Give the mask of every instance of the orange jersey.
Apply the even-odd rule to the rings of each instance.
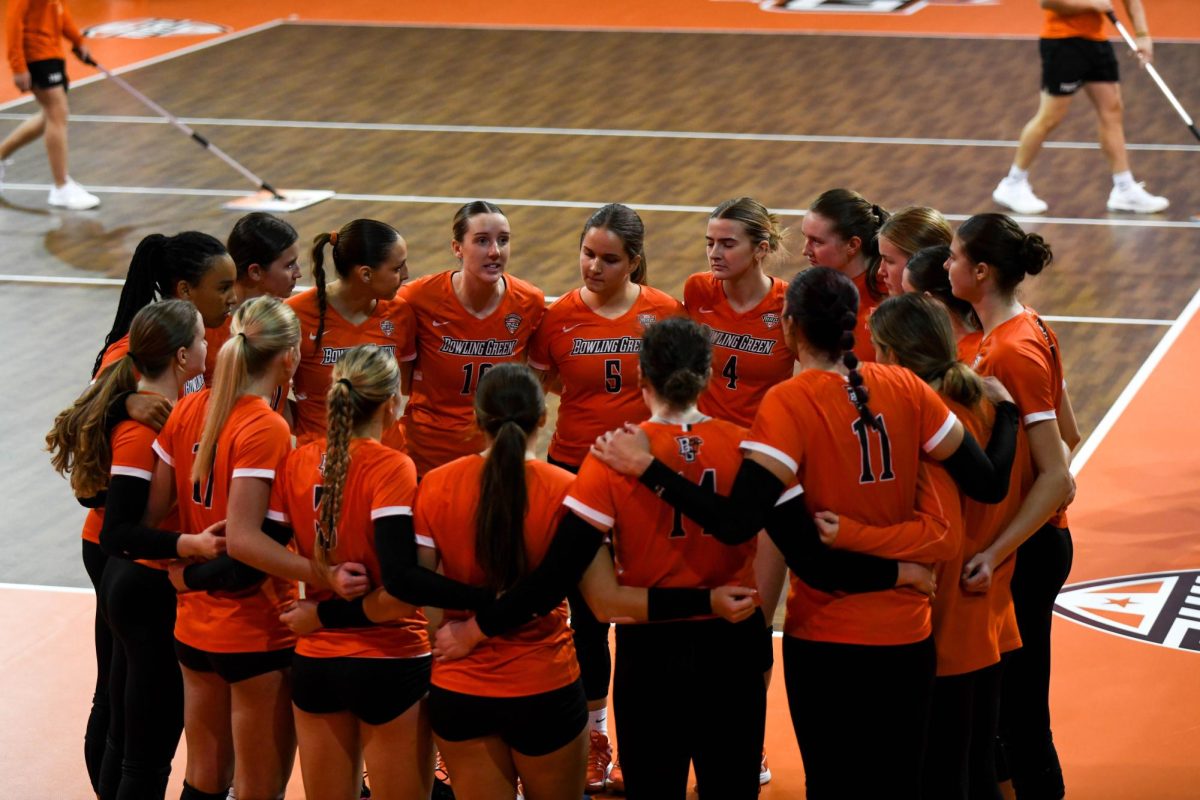
[[[243,396],[237,400],[219,436],[213,468],[205,482],[192,483],[191,476],[211,393],[206,389],[179,400],[153,446],[158,455],[173,468],[181,532],[196,533],[226,518],[231,481],[238,478],[258,478],[274,481],[290,449],[290,433],[286,423],[261,397]],[[234,598],[201,592],[180,594],[175,632],[176,638],[192,647],[211,652],[263,652],[291,647],[296,637],[277,619],[285,606],[296,598],[292,583],[269,575],[253,594]]]
[[[918,483],[929,484],[920,467],[922,452],[934,449],[954,427],[955,416],[933,390],[905,368],[868,363],[860,369],[870,394],[869,409],[884,430],[877,430],[864,424],[851,400],[845,377],[830,371],[808,370],[769,390],[742,449],[769,455],[796,472],[810,512],[828,510],[843,515],[836,545],[895,559],[934,562],[952,556],[956,548],[942,517],[936,529],[914,541],[872,541],[868,532],[853,537],[848,516],[868,526],[893,526],[910,520],[917,505]],[[930,634],[930,606],[927,597],[905,589],[841,596],[817,591],[793,576],[788,602],[786,633],[805,639],[858,644],[904,644],[922,640]],[[936,496],[926,493],[936,508]]]
[[[330,554],[330,563],[355,562],[365,565],[373,587],[382,585],[382,574],[374,543],[374,520],[399,515],[411,517],[416,484],[415,467],[407,456],[368,438],[351,441],[350,460],[336,532],[337,545]],[[268,518],[291,526],[298,553],[313,559],[325,460],[326,441],[322,437],[292,451],[279,478],[274,482]],[[299,638],[295,652],[308,657],[408,658],[429,655],[430,649],[425,617],[418,609],[413,616],[396,622],[358,629],[319,630]],[[318,601],[335,596],[328,590],[311,590],[307,598]]]
[[[794,357],[784,341],[780,320],[787,288],[786,281],[772,277],[770,290],[758,305],[742,314],[734,310],[727,299],[722,284],[708,272],[690,275],[684,286],[684,306],[692,319],[709,327],[713,354],[711,379],[698,404],[700,412],[744,426],[751,425],[758,406],[769,387],[793,376]]]
[[[959,340],[956,347],[958,359],[964,363],[969,365],[973,363],[978,352],[983,338],[982,330],[968,333]]]
[[[347,350],[359,345],[374,344],[389,351],[401,362],[415,358],[414,339],[414,322],[411,310],[403,300],[378,301],[372,313],[360,325],[353,325],[340,315],[331,303],[327,303],[319,352],[315,350],[317,332],[320,321],[316,288],[312,288],[285,301],[297,315],[301,326],[301,361],[293,377],[293,389],[296,400],[294,428],[298,441],[302,442],[324,436],[327,428],[326,399],[333,367]]]
[[[28,72],[28,62],[65,58],[60,39],[66,37],[76,48],[85,42],[63,0],[9,0],[6,19],[6,37],[8,48],[8,60],[14,75]]]
[[[852,279],[859,296],[859,305],[857,313],[857,323],[854,331],[855,343],[854,352],[860,361],[867,362],[875,362],[877,358],[870,334],[869,319],[871,313],[886,297],[886,292],[881,282],[875,282],[880,294],[872,294],[868,289],[868,273],[865,271]]]
[[[1027,309],[997,326],[982,340],[978,353],[972,366],[980,375],[997,377],[1012,394],[1026,428],[1043,421],[1053,421],[1057,427],[1057,410],[1061,404],[1065,382],[1060,351],[1056,335],[1040,318],[1033,309]],[[1047,521],[1057,527],[1067,527],[1066,513],[1056,513]]]
[[[1107,38],[1105,31],[1105,18],[1100,12],[1092,11],[1068,15],[1064,15],[1048,9],[1043,9],[1043,25],[1040,37],[1048,39],[1071,38],[1083,38],[1095,41],[1103,41]]]
[[[119,339],[113,342],[107,347],[101,360],[99,368],[96,373],[97,377],[102,373],[110,366],[118,361],[128,353],[130,348],[129,339],[129,334],[127,333]]]
[[[735,547],[723,544],[701,529],[699,524],[682,515],[635,478],[619,474],[591,456],[586,459],[564,503],[572,512],[602,528],[611,529],[617,578],[620,584],[641,587],[684,587],[713,588],[724,585],[756,586],[753,565],[756,548],[756,538]],[[650,440],[652,454],[690,481],[727,496],[742,460],[739,446],[748,430],[717,418],[686,425],[651,420],[640,424]]]
[[[459,693],[493,697],[517,697],[542,693],[566,686],[579,678],[579,670],[564,601],[554,611],[504,635],[486,639],[465,658],[433,664],[432,684]],[[414,521],[418,545],[437,549],[445,576],[471,585],[484,585],[484,575],[475,558],[475,521],[484,458],[470,454],[425,474],[418,490]],[[529,569],[535,568],[545,555],[563,512],[562,501],[574,477],[569,472],[544,462],[532,460],[525,462],[527,496],[531,499],[524,520],[524,539]],[[447,611],[448,617],[462,614]]]
[[[202,378],[194,378],[185,385],[185,394],[190,394],[204,387],[213,388],[213,376],[219,351],[229,339],[232,317],[226,317],[225,321],[219,328],[205,328],[205,336],[207,347],[204,372]],[[283,404],[286,400],[291,382],[281,385],[276,388],[269,402],[270,407],[277,412],[282,413]]]
[[[497,363],[525,360],[528,343],[545,313],[544,293],[532,284],[507,274],[503,277],[507,290],[496,310],[483,320],[466,311],[453,290],[452,270],[420,278],[401,287],[400,296],[409,302],[416,317],[416,356],[409,399],[402,421],[409,450],[421,475],[460,456],[483,450],[483,438],[475,425],[473,405],[479,378]]]
[[[627,422],[639,422],[650,417],[637,382],[638,357],[643,329],[654,322],[685,313],[682,305],[670,295],[648,286],[642,286],[638,299],[626,313],[615,319],[603,318],[585,304],[579,289],[569,292],[550,306],[529,343],[529,364],[536,369],[558,373],[563,387],[556,427],[549,448],[549,456],[557,461],[575,466],[581,465],[596,437]]]

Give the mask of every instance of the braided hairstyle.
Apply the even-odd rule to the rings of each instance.
[[[629,279],[632,283],[645,285],[647,275],[647,262],[644,243],[645,234],[644,225],[637,212],[625,205],[613,203],[602,207],[592,214],[584,225],[580,238],[580,247],[589,230],[603,229],[614,233],[621,241],[626,255],[631,261],[636,258],[640,259],[638,266],[631,272]]]
[[[399,367],[394,357],[376,345],[360,345],[348,350],[333,367],[331,384],[327,394],[327,439],[323,472],[323,489],[318,510],[318,525],[315,548],[318,562],[324,566],[330,563],[329,554],[337,545],[337,523],[340,516],[345,485],[350,465],[350,446],[354,431],[370,420],[380,407],[399,392]]]
[[[182,280],[193,286],[197,285],[216,259],[226,254],[225,246],[212,236],[196,231],[185,231],[169,237],[162,234],[150,234],[139,242],[131,259],[112,326],[94,362],[92,376],[96,377],[105,353],[111,344],[129,333],[132,320],[139,310],[155,300],[175,297],[178,282]]]
[[[996,283],[1002,294],[1011,295],[1026,275],[1037,275],[1052,262],[1053,254],[1050,246],[1040,234],[1024,232],[1016,222],[1006,215],[998,213],[988,213],[972,216],[957,229],[956,234],[967,256],[975,263],[988,263],[996,272]]]
[[[712,356],[710,337],[706,328],[687,317],[670,317],[647,326],[643,332],[639,360],[642,377],[651,385],[658,396],[667,402],[673,410],[682,410],[694,405],[708,383]]]
[[[483,571],[488,588],[498,592],[511,588],[529,570],[524,538],[524,518],[528,505],[524,463],[529,438],[536,430],[545,414],[544,395],[539,381],[530,368],[521,363],[507,362],[495,365],[480,379],[475,397],[475,414],[478,427],[490,438],[491,444],[481,475],[480,498],[476,513],[475,557]]]
[[[983,396],[983,384],[978,375],[959,359],[948,310],[939,300],[919,294],[910,293],[885,300],[872,314],[869,320],[872,335],[881,353],[890,353],[896,363],[909,369],[942,395],[969,408],[975,406]]]
[[[388,224],[370,219],[355,219],[334,232],[324,232],[314,237],[311,255],[314,281],[317,293],[319,322],[314,342],[314,354],[319,354],[325,324],[327,305],[325,259],[324,253],[326,244],[330,244],[335,269],[340,278],[347,278],[355,266],[366,266],[374,270],[386,262],[393,248],[401,238],[399,232]]]
[[[118,395],[138,390],[138,373],[148,378],[157,378],[173,365],[178,349],[188,347],[196,340],[199,311],[185,300],[171,299],[148,304],[137,312],[130,325],[130,348],[127,354],[104,371],[70,407],[57,415],[52,428],[45,438],[47,450],[52,454],[52,466],[61,475],[69,475],[72,488],[77,497],[93,497],[108,486],[111,464],[111,448],[107,416],[108,408]]]
[[[878,276],[880,261],[877,238],[879,230],[888,220],[890,215],[885,209],[868,201],[856,192],[841,187],[823,192],[811,205],[809,211],[829,220],[834,230],[845,242],[857,236],[861,243],[861,252],[867,268],[867,288],[872,297],[878,299],[884,295],[878,288]]]
[[[789,284],[784,313],[809,348],[835,361],[840,361],[848,371],[848,391],[863,423],[876,429],[880,426],[868,406],[869,392],[858,369],[859,361],[852,351],[855,344],[854,330],[857,324],[858,293],[853,281],[836,269],[821,267],[813,267],[798,273]]]

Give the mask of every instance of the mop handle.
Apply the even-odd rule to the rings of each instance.
[[[150,108],[169,122],[262,189],[270,193],[274,199],[280,200],[284,199],[272,186],[252,172],[153,100],[145,95],[125,80],[112,72],[89,56],[84,62],[96,68],[125,91]]]
[[[1191,118],[1152,64],[1145,62],[1144,67],[1150,76],[1174,108],[1196,138],[1200,141],[1200,134]],[[1106,14],[1126,43],[1136,52],[1138,51],[1136,42],[1114,12],[1110,10]]]

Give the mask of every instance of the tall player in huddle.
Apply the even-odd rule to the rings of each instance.
[[[551,463],[576,473],[596,437],[625,423],[645,420],[650,414],[640,395],[637,367],[642,331],[655,321],[683,314],[683,308],[675,298],[646,284],[647,265],[644,245],[645,227],[636,212],[621,204],[608,204],[590,215],[580,235],[579,265],[584,285],[567,293],[550,306],[529,345],[529,365],[540,373],[544,386],[557,388],[562,396],[555,430],[547,453]],[[602,792],[611,771],[612,755],[608,740],[607,706],[611,669],[608,623],[599,623],[577,590],[568,595],[571,607],[571,624],[588,702],[590,721],[587,791]]]
[[[460,268],[423,277],[406,285],[399,294],[411,307],[416,323],[416,361],[402,373],[402,383],[411,392],[401,425],[420,475],[459,456],[481,451],[484,442],[474,423],[473,398],[481,376],[498,363],[525,360],[525,348],[545,312],[543,291],[507,272],[511,235],[509,222],[499,207],[484,201],[474,201],[460,208],[454,217],[451,247]]]
[[[376,343],[402,362],[414,358],[413,316],[407,304],[395,298],[408,273],[406,242],[395,229],[385,223],[369,219],[355,219],[335,231],[320,234],[313,239],[312,264],[315,286],[286,301],[301,322],[301,359],[293,381],[296,404],[293,428],[299,442],[323,436],[326,430],[326,395],[330,384],[333,365],[353,346]],[[329,245],[338,279],[326,287],[325,247]]]
[[[1026,275],[1037,275],[1052,261],[1052,250],[1039,234],[1026,234],[1012,219],[1000,214],[981,214],[971,217],[957,229],[946,266],[954,295],[971,303],[982,324],[984,334],[974,366],[980,374],[996,376],[1012,391],[1026,431],[1036,476],[1019,509],[995,540],[966,563],[968,589],[986,591],[996,571],[1014,551],[1018,555],[1011,588],[1023,647],[1009,655],[1004,667],[1001,712],[1001,738],[1017,797],[1062,797],[1066,789],[1051,731],[1049,703],[1050,635],[1054,600],[1069,574],[1074,549],[1063,509],[1075,490],[1067,459],[1080,438],[1066,389],[1057,337],[1043,320],[1016,297],[1016,289]]]
[[[396,621],[372,626],[360,604],[357,612],[327,590],[313,589],[306,603],[284,614],[290,625],[293,618],[314,617],[301,629],[292,668],[292,695],[306,796],[334,800],[358,800],[364,761],[370,772],[372,796],[402,800],[428,800],[432,786],[433,754],[426,699],[432,662],[425,617],[410,605]],[[401,537],[406,522],[409,539],[417,475],[410,457],[380,443],[383,432],[393,424],[399,408],[399,365],[389,353],[375,346],[358,346],[348,351],[334,366],[328,397],[329,434],[294,450],[273,488],[268,518],[289,528],[299,555],[321,562],[348,561],[362,564],[373,586],[383,585],[377,545]]]
[[[617,470],[633,475],[724,542],[746,541],[764,527],[787,484],[800,479],[785,499],[802,497],[829,541],[839,547],[891,558],[936,561],[953,552],[946,521],[920,464],[921,452],[945,461],[972,495],[997,500],[1007,489],[1007,467],[997,470],[935,393],[905,369],[867,364],[860,373],[853,352],[858,295],[851,280],[831,269],[813,268],[800,273],[789,286],[783,330],[801,365],[801,373],[769,390],[742,448],[746,453],[728,499],[694,485],[654,458],[636,432],[616,432],[593,451]],[[810,798],[857,796],[918,797],[923,739],[935,666],[928,597],[904,589],[851,595],[825,593],[794,577],[784,638],[785,674],[793,723],[802,750]],[[792,544],[783,536],[775,538],[786,556]],[[861,769],[864,757],[874,768]]]
[[[225,519],[229,555],[248,562],[254,548],[246,544],[260,528],[267,509],[270,486],[291,447],[288,424],[267,405],[274,388],[288,380],[298,360],[299,326],[294,314],[276,298],[262,296],[243,305],[235,314],[230,335],[218,358],[214,388],[186,396],[176,406],[154,445],[160,458],[153,477],[147,521],[155,525],[177,497],[181,531],[198,532]],[[180,595],[175,632],[176,650],[184,678],[187,767],[182,800],[220,800],[232,784],[239,797],[276,797],[284,790],[294,755],[295,740],[288,701],[290,690],[289,672],[294,636],[278,618],[295,593],[289,582],[269,577],[251,590],[231,596],[197,590]],[[315,569],[305,575],[317,581]]]

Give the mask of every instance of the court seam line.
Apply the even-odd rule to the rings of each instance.
[[[1035,34],[962,35],[954,33],[895,31],[825,30],[794,28],[777,29],[757,28],[681,28],[665,26],[621,27],[574,25],[539,25],[528,23],[494,23],[346,20],[319,18],[304,19],[294,15],[282,21],[287,25],[398,28],[421,28],[544,32],[577,32],[724,35],[842,36],[864,38],[920,38],[977,41],[1038,41],[1040,37]],[[1196,38],[1156,37],[1154,43],[1190,44],[1200,41]],[[1123,43],[1118,35],[1106,40],[1116,44]]]
[[[119,75],[226,43],[282,25],[286,20],[282,18],[276,18],[241,30],[233,31],[216,36],[206,41],[195,43],[123,66],[110,69],[113,74]],[[31,94],[0,103],[0,111],[35,101]],[[98,73],[71,82],[72,88],[88,85],[106,79],[103,72]]]
[[[426,133],[618,138],[801,144],[829,144],[946,147],[968,147],[1016,149],[1018,140],[921,137],[885,137],[831,134],[798,134],[757,132],[668,130],[664,129],[580,128],[547,126],[474,125],[298,120],[204,117],[179,117],[181,121],[191,126],[263,128],[399,133]],[[71,122],[101,124],[136,124],[169,125],[169,121],[157,116],[129,115],[77,114],[71,116]],[[1126,143],[1127,150],[1150,152],[1200,152],[1200,145],[1160,143]],[[1045,149],[1094,151],[1101,149],[1097,142],[1063,141],[1044,143]],[[0,112],[0,120],[22,121],[29,115]]]
[[[1200,308],[1200,290],[1197,290],[1182,312],[1142,364],[1092,432],[1073,459],[1070,468],[1073,476],[1078,476],[1087,463],[1162,360],[1166,355]]]
[[[1019,223],[1030,224],[1051,224],[1116,227],[1186,229],[1200,229],[1200,221],[1145,219],[1080,218],[1014,215],[1010,217]],[[107,194],[214,197],[242,198],[248,196],[247,190],[173,187],[107,186],[88,184],[89,191]],[[336,192],[328,201],[462,205],[481,198],[475,196],[398,195]],[[548,200],[487,197],[493,203],[517,207],[580,209],[598,209],[606,204],[602,202],[571,200]],[[651,212],[711,214],[712,206],[705,205],[662,204],[627,202],[627,206],[638,211]],[[38,184],[9,182],[5,184],[5,190],[46,192],[52,187],[48,184]],[[778,215],[802,217],[808,209],[771,208]],[[952,221],[964,221],[973,215],[948,213],[944,217]]]
[[[16,283],[85,286],[120,287],[125,284],[125,279],[115,278],[24,275],[14,274],[0,274],[0,283]],[[1172,326],[1176,320],[1144,318],[1134,318],[1087,316],[1065,316],[1043,315],[1042,319],[1052,322],[1090,324],[1108,324],[1134,326]],[[547,304],[554,302],[558,297],[547,295],[546,300]],[[299,292],[311,287],[298,285],[295,291]]]

